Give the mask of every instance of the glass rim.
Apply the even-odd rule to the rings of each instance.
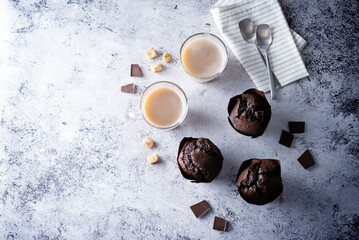
[[[188,100],[186,95],[182,88],[180,87],[176,84],[172,82],[168,81],[158,81],[149,85],[143,92],[141,96],[140,103],[140,108],[142,116],[146,123],[155,128],[159,129],[168,130],[173,129],[180,125],[182,123],[186,116],[188,112]],[[168,84],[173,86],[179,90],[183,95],[184,99],[185,108],[182,113],[180,118],[173,124],[168,126],[163,126],[163,127],[155,125],[148,120],[147,119],[144,112],[143,108],[144,96],[147,91],[153,86],[161,83]],[[182,102],[182,98],[180,95],[181,100]]]
[[[228,50],[224,42],[217,36],[211,33],[205,32],[199,32],[201,33],[197,33],[190,36],[182,43],[180,50],[180,61],[183,68],[187,74],[196,79],[205,80],[210,80],[215,78],[222,73],[228,63]],[[223,68],[217,73],[211,76],[207,77],[199,77],[192,74],[188,72],[183,63],[182,58],[182,52],[185,44],[192,38],[199,35],[208,35],[220,41],[220,42],[223,46],[225,50],[225,55],[226,57],[224,65],[223,63]]]

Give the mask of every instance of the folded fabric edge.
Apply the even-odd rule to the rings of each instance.
[[[292,81],[286,82],[281,84],[281,87],[283,87],[296,82],[301,80],[309,76],[309,75],[308,71],[305,75],[301,76],[297,79]],[[269,82],[268,85],[264,85],[263,87],[257,87],[255,83],[254,85],[255,85],[257,89],[264,92],[264,93],[268,93],[270,91]],[[253,80],[251,81],[254,83]]]
[[[296,78],[292,79],[292,80],[281,83],[282,87],[299,80],[309,76],[309,74],[307,71],[300,53],[305,46],[307,45],[307,41],[292,29],[289,26],[288,21],[287,25],[290,31],[293,40],[297,49],[299,55],[303,64],[305,73],[301,74]],[[222,37],[226,40],[227,45],[228,41],[223,33],[221,28],[221,24],[218,23],[217,19],[221,11],[225,11],[236,5],[237,6],[241,3],[237,2],[232,2],[232,4],[220,6],[219,5],[227,1],[221,0],[214,4],[210,10],[211,13],[215,23],[216,23],[217,27],[221,33]],[[252,78],[251,79],[252,81],[257,88],[262,91],[267,92],[269,91],[269,83],[262,86],[258,87]],[[283,15],[284,16],[283,10],[279,4],[278,1],[273,1],[274,4],[278,4],[279,5]],[[231,47],[230,49],[233,51]],[[286,19],[284,20],[287,21]],[[245,69],[243,66],[242,67]]]

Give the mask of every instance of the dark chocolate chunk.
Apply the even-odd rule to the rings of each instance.
[[[305,122],[288,122],[289,128],[289,132],[292,133],[304,133],[305,131]]]
[[[291,134],[284,130],[282,130],[282,133],[280,137],[279,143],[289,148],[291,145],[293,141],[294,137],[295,136]]]
[[[125,93],[129,93],[133,94],[135,91],[135,84],[127,84],[129,85],[125,85],[121,87],[121,91]]]
[[[215,216],[213,225],[213,229],[216,230],[221,231],[225,231],[226,229],[227,221],[225,219]]]
[[[131,64],[131,77],[143,77],[142,72],[138,64]]]
[[[306,169],[307,169],[312,166],[315,165],[314,159],[313,158],[310,152],[308,151],[310,150],[306,150],[298,159],[299,163]]]
[[[205,200],[204,200],[200,202],[191,206],[190,207],[192,211],[196,217],[197,218],[201,217],[203,215],[209,211],[211,209],[207,201]]]

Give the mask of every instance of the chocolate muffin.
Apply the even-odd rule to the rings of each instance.
[[[279,160],[263,159],[252,159],[243,162],[239,170],[237,177],[236,184],[238,188],[240,194],[245,201],[251,204],[262,205],[266,204],[274,200],[280,196],[283,190],[281,175],[281,169]]]
[[[228,119],[231,125],[235,130],[244,135],[248,136],[257,137],[263,134],[270,120],[271,116],[271,107],[268,102],[263,92],[255,89],[250,89],[241,94],[236,96],[230,99],[227,110],[229,115]]]
[[[177,159],[179,167],[183,176],[187,179],[192,180],[192,182],[211,182],[217,176],[220,171],[222,167],[223,157],[220,151],[216,145],[212,143],[209,139],[203,138],[184,138],[181,142],[179,148],[178,155]]]

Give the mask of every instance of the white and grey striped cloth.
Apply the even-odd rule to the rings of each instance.
[[[244,41],[241,35],[238,24],[240,20],[247,18],[251,18],[256,25],[263,24],[268,24],[271,28],[273,38],[273,42],[269,50],[269,55],[273,72],[282,86],[286,85],[309,75],[302,60],[299,52],[305,47],[306,41],[294,31],[290,29],[280,6],[277,0],[219,0],[216,4],[212,6],[211,12],[215,22],[223,36],[224,39],[256,85],[258,89],[266,92],[269,91],[269,82],[266,68],[262,60],[254,46]]]

